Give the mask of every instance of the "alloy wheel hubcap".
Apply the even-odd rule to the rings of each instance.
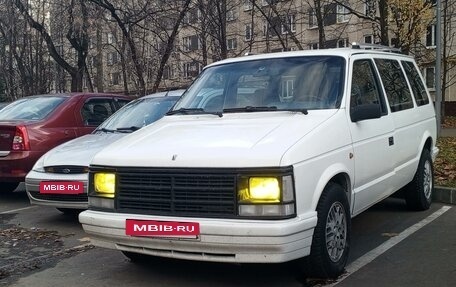
[[[424,194],[427,200],[430,200],[432,191],[432,170],[431,165],[429,161],[426,161],[424,165],[423,187],[424,193]]]
[[[347,224],[345,211],[342,204],[339,202],[334,202],[329,211],[326,222],[326,246],[329,257],[331,261],[336,262],[341,259],[347,244]]]

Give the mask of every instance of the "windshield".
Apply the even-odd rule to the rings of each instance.
[[[308,56],[304,57],[293,57],[239,62],[210,67],[204,71],[174,108],[173,111],[189,109],[188,110],[202,109],[207,112],[240,112],[284,110],[331,109],[338,108],[342,97],[345,68],[345,61],[342,57],[332,56]]]
[[[65,101],[66,97],[27,97],[15,101],[10,104],[4,108],[0,110],[0,120],[39,120],[43,119],[53,111],[55,110],[58,105]]]
[[[104,130],[113,131],[121,131],[130,132],[154,122],[164,116],[176,102],[179,97],[161,97],[157,98],[144,98],[138,99],[127,104],[101,124],[96,131]]]

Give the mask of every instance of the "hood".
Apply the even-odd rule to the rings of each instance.
[[[233,114],[225,113],[222,118],[215,115],[205,115],[167,116],[153,124],[125,137],[106,148],[95,156],[91,164],[107,166],[152,167],[266,167],[280,166],[281,159],[285,152],[303,137],[334,114],[338,110],[320,110],[318,111],[309,111],[308,115],[295,112],[264,112]]]
[[[80,166],[88,166],[94,155],[108,145],[123,137],[128,134],[122,133],[100,133],[96,134],[90,134],[82,136],[62,144],[49,151],[43,156],[44,162],[44,166],[71,165]]]

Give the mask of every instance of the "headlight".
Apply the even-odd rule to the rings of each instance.
[[[281,196],[281,190],[279,184],[279,180],[275,177],[252,177],[248,179],[248,186],[240,190],[239,197],[239,203],[276,203],[280,202]]]
[[[240,216],[255,216],[284,217],[290,217],[296,214],[295,205],[294,185],[291,174],[284,176],[269,176],[263,177],[259,176],[245,177],[241,177],[239,181],[238,192],[238,211]]]
[[[116,175],[113,173],[105,173],[101,172],[99,173],[95,173],[93,179],[94,177],[94,190],[97,195],[104,197],[110,198],[114,198],[115,194]]]

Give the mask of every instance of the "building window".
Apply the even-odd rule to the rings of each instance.
[[[233,21],[237,19],[238,18],[237,11],[233,9],[229,10],[228,10],[226,14],[226,21]]]
[[[251,0],[244,0],[243,3],[244,11],[247,11],[252,9],[253,7]]]
[[[93,49],[95,47],[95,43],[93,42],[95,42],[93,38],[90,38],[89,37],[88,42],[89,49]]]
[[[230,38],[232,39],[227,39],[227,49],[230,50],[236,50],[237,48],[237,39],[235,38]]]
[[[313,9],[309,9],[309,28],[313,28],[317,27],[317,23],[316,10],[312,8]]]
[[[167,65],[166,65],[163,70],[163,76],[162,76],[164,80],[170,79],[174,78],[174,71],[171,66]]]
[[[111,73],[110,76],[110,85],[119,85],[120,83],[120,73],[118,72],[114,72],[116,73]]]
[[[375,2],[372,0],[366,0],[364,6],[364,14],[367,16],[375,16],[375,11],[376,13],[375,6]]]
[[[309,44],[309,49],[314,50],[319,49],[319,43],[313,43]]]
[[[184,63],[183,66],[184,74],[184,78],[193,78],[197,76],[201,72],[202,66],[200,63],[196,62],[190,62],[188,63]]]
[[[95,67],[97,64],[97,57],[95,56],[89,56],[88,59],[88,66],[91,67]]]
[[[436,25],[434,24],[427,27],[426,42],[426,46],[429,47],[435,47],[436,45]]]
[[[337,42],[337,47],[340,48],[344,47],[348,47],[348,39],[339,39]]]
[[[197,23],[201,18],[202,17],[201,12],[200,10],[196,8],[192,8],[186,13],[182,21],[183,25],[188,25]]]
[[[63,45],[55,45],[55,49],[57,53],[61,56],[65,55],[64,54],[64,52]],[[5,46],[5,50],[9,51],[10,50],[9,47],[10,46],[6,47]]]
[[[119,62],[120,60],[120,56],[118,52],[109,52],[107,55],[107,64],[109,65],[113,65]]]
[[[323,25],[326,26],[332,25],[337,23],[341,23],[339,21],[339,16],[344,16],[343,14],[338,12],[340,8],[338,7],[341,6],[334,3],[324,5],[323,10]]]
[[[247,41],[252,39],[252,25],[250,24],[246,24],[245,27],[245,40]]]
[[[427,88],[431,90],[435,90],[435,67],[428,67],[426,68],[425,69],[425,79]]]
[[[200,49],[200,43],[198,35],[191,35],[193,36],[184,37],[183,40],[183,46],[182,48],[184,52],[192,51]]]
[[[365,36],[364,37],[364,43],[371,44],[373,43],[373,36],[371,35],[367,35]]]
[[[266,20],[264,21],[263,22],[263,37],[267,37],[269,33],[269,24],[267,20]]]
[[[337,5],[337,23],[341,23],[348,22],[350,18],[350,16],[349,12],[347,8],[341,5]]]
[[[114,38],[113,34],[109,32],[108,34],[107,32],[107,44],[113,44],[114,40]]]
[[[284,17],[283,21],[287,23],[285,24],[287,25],[289,30],[288,31],[286,26],[285,28],[285,25],[282,24],[281,26],[281,30],[282,34],[285,34],[289,32],[289,31],[294,32],[296,32],[296,18],[294,14],[291,14]]]

